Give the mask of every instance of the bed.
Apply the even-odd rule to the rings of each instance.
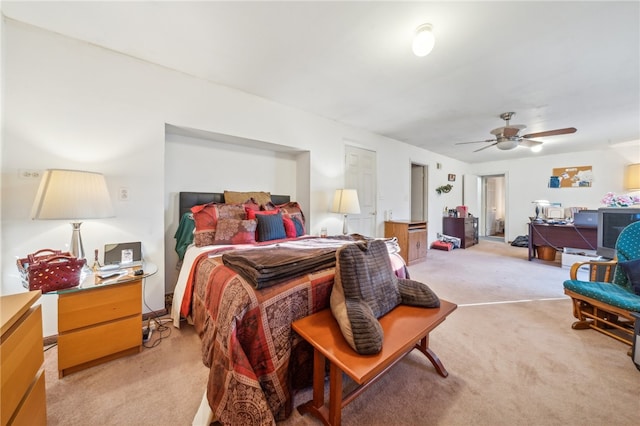
[[[236,244],[190,244],[184,252],[180,273],[174,292],[171,315],[175,326],[179,328],[182,317],[192,324],[201,338],[202,361],[210,369],[207,389],[194,423],[205,423],[216,420],[223,424],[271,424],[286,419],[293,411],[293,395],[296,390],[312,385],[312,348],[292,331],[290,326],[293,321],[329,307],[329,299],[334,278],[335,249],[365,238],[360,236],[346,236],[323,238],[309,236],[305,233],[296,237]],[[220,193],[180,193],[180,223],[193,207],[209,204],[220,204],[226,199]],[[406,277],[406,269],[394,240],[387,240],[392,265],[399,276]],[[300,215],[304,221],[304,212],[285,208],[294,205],[287,196],[271,195],[271,202],[293,216]],[[290,260],[293,252],[314,264],[291,273],[283,279],[294,263],[297,268],[301,259]],[[233,262],[243,261],[253,268],[250,273],[237,267]],[[181,232],[176,232],[177,239]]]

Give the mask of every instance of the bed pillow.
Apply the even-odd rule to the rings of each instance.
[[[440,302],[437,296],[424,284],[411,280],[397,278],[392,268],[385,241],[380,240],[367,241],[344,245],[337,250],[335,276],[330,301],[331,310],[338,323],[347,343],[359,354],[377,354],[382,349],[383,332],[378,319],[401,303],[424,307],[440,307]]]
[[[248,210],[255,211],[259,211],[261,206],[252,199],[250,199],[243,203],[243,207],[245,208],[245,211],[250,211]]]
[[[194,244],[199,247],[215,244],[215,235],[217,224],[220,219],[230,218],[235,219],[245,219],[246,215],[244,207],[240,204],[235,205],[223,204],[209,203],[207,204],[194,206],[191,208],[195,225],[194,238]]]
[[[257,210],[245,209],[245,211],[247,215],[247,219],[255,219],[259,215],[271,215],[276,214],[279,212],[277,210],[269,211],[259,211]]]
[[[269,203],[261,204],[260,206],[260,210],[263,211],[277,211],[279,210],[277,206],[271,202],[267,202]]]
[[[631,288],[635,294],[640,295],[640,259],[630,260],[632,261],[619,262],[618,264],[622,269],[626,275],[629,282]]]
[[[256,214],[258,241],[267,241],[281,239],[286,239],[286,233],[283,222],[282,215],[278,212],[275,214]]]
[[[278,205],[277,207],[283,214],[287,214],[291,216],[291,218],[295,218],[295,217],[299,218],[302,224],[305,225],[306,221],[303,211],[299,203],[294,201],[295,202],[290,202]]]
[[[257,219],[238,219],[226,218],[219,220],[216,228],[215,237],[213,244],[252,244],[256,242],[255,237],[257,226]]]
[[[224,199],[226,204],[237,204],[244,203],[248,200],[253,199],[253,201],[259,205],[265,204],[271,201],[271,196],[270,192],[246,192],[230,191],[224,190]]]
[[[306,233],[304,224],[301,218],[299,217],[292,217],[288,215],[287,215],[292,221],[295,227],[296,232],[295,236],[298,237],[302,236]]]
[[[287,215],[283,215],[282,217],[286,235],[287,238],[294,238],[298,236],[297,233],[296,225],[295,225],[293,220],[288,216]]]

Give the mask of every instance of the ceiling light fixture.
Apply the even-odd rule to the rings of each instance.
[[[434,46],[435,42],[435,38],[433,32],[432,33],[433,28],[431,24],[426,23],[417,27],[415,36],[413,41],[412,48],[413,52],[416,56],[421,57],[428,55],[432,50]]]
[[[532,152],[540,152],[542,149],[542,145],[535,145],[530,148]]]

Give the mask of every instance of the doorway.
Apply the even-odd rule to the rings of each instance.
[[[425,188],[427,188],[427,173],[426,166],[421,164],[411,163],[411,200],[410,204],[411,208],[411,221],[422,221],[426,220],[426,216],[425,212],[427,211],[425,192]]]
[[[495,175],[482,176],[482,206],[483,212],[482,235],[504,241],[505,237],[506,199],[506,185],[505,174]]]

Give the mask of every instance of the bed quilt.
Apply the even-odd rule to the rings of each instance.
[[[272,425],[287,418],[293,410],[293,391],[312,385],[313,352],[311,346],[291,331],[291,322],[329,307],[330,295],[334,280],[334,267],[303,274],[278,284],[259,289],[242,275],[224,264],[219,250],[217,256],[210,257],[205,253],[196,260],[191,272],[192,289],[190,316],[202,340],[202,361],[210,369],[207,390],[207,398],[215,419],[222,424]],[[398,253],[389,253],[398,276],[406,276],[406,269]]]

